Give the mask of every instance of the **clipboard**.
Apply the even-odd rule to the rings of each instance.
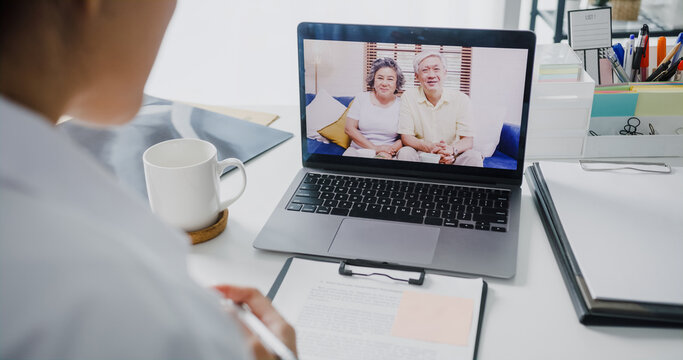
[[[585,279],[570,245],[542,173],[539,163],[534,163],[525,173],[528,185],[543,224],[554,255],[575,311],[580,322],[585,325],[649,327],[683,328],[683,307],[665,304],[623,300],[608,301],[594,299],[590,292]]]
[[[322,275],[318,274],[309,276],[324,279],[329,282],[336,283],[343,282],[342,286],[348,286],[349,281],[356,279],[361,287],[367,290],[371,287],[366,279],[371,279],[376,284],[388,284],[380,287],[380,291],[404,290],[401,300],[404,301],[407,293],[418,291],[437,294],[437,280],[445,281],[438,286],[442,288],[446,282],[468,283],[466,289],[480,291],[476,309],[477,314],[472,313],[473,325],[469,330],[473,345],[473,352],[467,353],[470,344],[465,347],[452,346],[458,350],[463,350],[455,354],[468,353],[468,356],[455,356],[455,358],[468,358],[476,359],[487,295],[488,285],[483,279],[466,279],[434,274],[428,274],[421,268],[361,260],[337,260],[324,258],[295,256],[288,258],[281,269],[267,295],[274,305],[296,329],[298,338],[300,357],[306,359],[305,339],[301,339],[311,332],[300,332],[299,321],[303,316],[303,310],[296,319],[287,319],[288,312],[287,303],[278,303],[278,294],[282,294],[282,286],[290,276],[297,276],[301,274],[303,268],[297,269],[298,273],[293,275],[291,270],[293,266],[312,266],[319,270],[330,271]],[[425,341],[425,348],[443,349],[445,344]],[[405,345],[417,340],[397,337],[397,342]],[[401,320],[398,314],[393,320],[393,330]],[[314,284],[306,284],[316,291],[320,289]],[[307,322],[316,321],[309,319],[314,315],[306,314]],[[395,272],[408,273],[404,276],[396,276]],[[400,313],[405,302],[398,306]],[[359,272],[359,268],[367,270]],[[306,291],[304,284],[302,292]],[[290,295],[293,290],[289,289]]]

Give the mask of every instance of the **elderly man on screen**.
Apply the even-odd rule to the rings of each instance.
[[[472,149],[474,136],[473,119],[469,97],[461,92],[443,87],[443,83],[446,79],[446,61],[440,53],[434,52],[422,52],[416,55],[413,64],[416,77],[420,84],[419,87],[406,90],[401,98],[398,132],[404,145],[397,154],[398,160],[415,161],[420,161],[420,153],[431,153],[440,155],[439,163],[483,167],[483,157],[481,153]]]

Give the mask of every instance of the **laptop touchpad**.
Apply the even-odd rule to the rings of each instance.
[[[382,261],[418,263],[428,265],[432,262],[438,240],[440,229],[436,227],[403,223],[388,222],[351,218],[346,218],[342,222],[328,252],[333,255],[355,259],[362,259]]]

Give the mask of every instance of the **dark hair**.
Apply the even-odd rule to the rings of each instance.
[[[375,77],[376,72],[382,68],[388,67],[394,70],[397,76],[396,81],[396,88],[394,92],[396,95],[402,88],[405,82],[405,78],[400,68],[396,62],[392,59],[387,57],[388,58],[379,58],[375,60],[372,64],[370,71],[367,76],[366,81],[368,85],[371,89],[374,89],[374,85]]]
[[[63,43],[59,45],[68,45],[75,30],[72,14],[73,1],[55,0],[0,0],[0,57],[8,57],[17,51],[27,52],[33,56],[37,56],[35,52],[36,47],[40,48],[46,46],[42,44],[36,45],[34,43],[46,32],[58,34],[57,40]],[[59,56],[54,54],[41,54],[38,56]]]

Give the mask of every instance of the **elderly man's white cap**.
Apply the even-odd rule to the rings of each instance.
[[[419,65],[422,61],[428,57],[433,56],[438,57],[443,65],[444,69],[447,68],[447,63],[445,58],[441,53],[433,51],[424,51],[417,54],[414,59],[413,64],[414,70],[416,74],[418,71]]]

